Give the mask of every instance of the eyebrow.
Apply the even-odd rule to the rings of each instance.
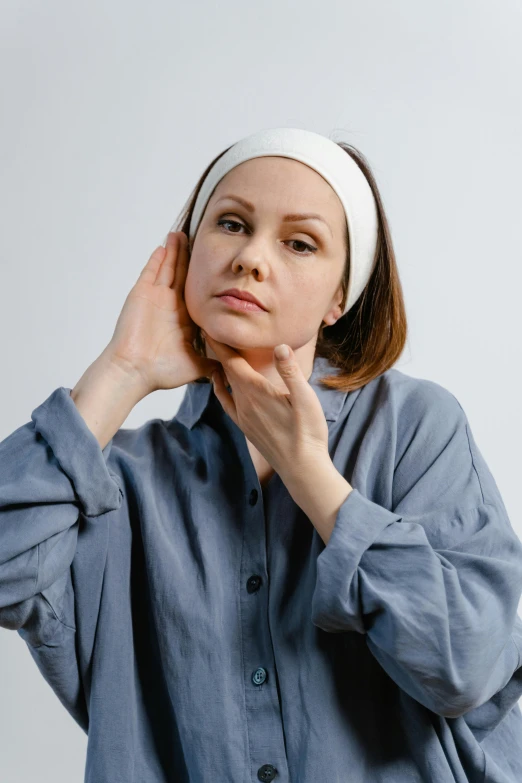
[[[329,225],[323,217],[316,213],[293,213],[291,214],[287,214],[282,217],[282,222],[298,222],[312,219],[321,221],[328,229],[333,238],[333,234]],[[243,205],[246,210],[252,213],[255,212],[255,208],[252,203],[238,196],[230,195],[224,195],[217,200],[216,204],[223,200],[228,199],[233,200]]]

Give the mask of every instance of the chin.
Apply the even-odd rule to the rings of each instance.
[[[227,319],[227,322],[220,323],[220,317],[214,317],[208,329],[204,324],[201,328],[214,339],[229,345],[235,348],[249,348],[254,347],[259,336],[250,330],[236,319],[235,320]]]

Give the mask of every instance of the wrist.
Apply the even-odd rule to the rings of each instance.
[[[333,471],[337,473],[327,449],[324,450],[306,454],[301,457],[297,457],[287,462],[282,472],[277,471],[291,494],[295,491],[301,493],[302,489],[307,487],[314,478],[319,478],[323,479],[325,475],[331,475]]]
[[[87,425],[96,438],[103,449],[121,426],[133,408],[146,394],[143,382],[114,363],[103,353],[89,366],[70,393],[72,399]]]
[[[110,350],[110,346],[107,346],[92,366],[96,365],[100,373],[105,376],[120,389],[123,394],[131,399],[135,397],[135,404],[152,391],[148,386],[142,373],[127,360],[122,357],[116,355]]]
[[[325,544],[327,544],[334,527],[341,506],[353,490],[351,485],[336,468],[328,453],[306,463],[298,474],[294,473],[286,486],[294,502],[299,506],[315,527]]]

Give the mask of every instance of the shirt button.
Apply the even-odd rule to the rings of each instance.
[[[257,591],[260,587],[262,583],[262,578],[258,575],[252,575],[247,581],[247,589],[248,593],[253,593]]]
[[[265,682],[268,676],[267,670],[262,667],[260,667],[254,671],[252,675],[252,681],[254,685],[260,685]]]
[[[249,498],[249,502],[251,506],[254,506],[257,502],[258,496],[258,492],[254,487],[251,492]]]
[[[257,772],[257,776],[260,781],[273,781],[278,774],[277,770],[273,765],[269,764],[265,764],[259,768]]]

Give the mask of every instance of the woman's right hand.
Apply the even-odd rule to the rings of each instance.
[[[104,352],[114,364],[139,377],[147,394],[155,390],[177,388],[203,376],[210,377],[212,370],[221,366],[218,361],[201,357],[193,347],[197,327],[188,314],[184,299],[184,290],[189,261],[188,238],[184,232],[169,232],[165,249],[161,246],[155,249],[127,297],[117,322],[113,337]]]

